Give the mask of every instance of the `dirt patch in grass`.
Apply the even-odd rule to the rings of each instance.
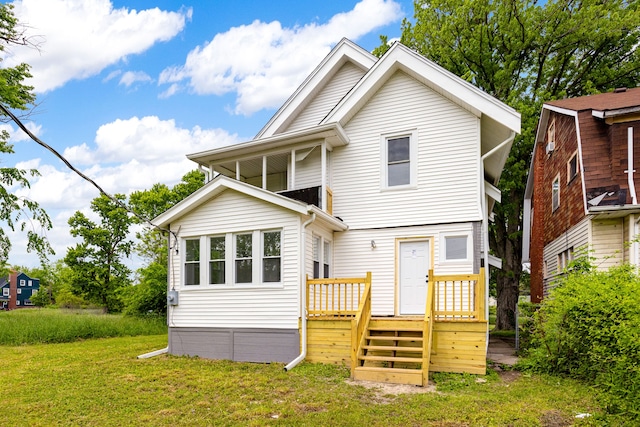
[[[386,404],[391,403],[394,399],[390,399],[386,396],[396,396],[402,394],[414,394],[431,393],[436,391],[436,387],[434,385],[430,384],[425,387],[411,385],[374,382],[366,381],[359,381],[348,379],[347,378],[346,383],[352,385],[357,385],[376,391],[374,402],[380,404]]]
[[[559,411],[555,410],[544,412],[540,418],[541,426],[546,427],[562,427],[574,425],[571,419],[565,416]]]

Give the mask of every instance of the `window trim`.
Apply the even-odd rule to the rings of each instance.
[[[207,268],[206,272],[206,276],[207,280],[205,282],[207,285],[216,286],[226,285],[228,282],[228,266],[227,257],[229,245],[228,239],[226,234],[215,234],[206,236],[207,248],[206,255],[207,253],[206,262]],[[224,247],[224,258],[220,259],[212,259],[211,256],[212,245],[211,244],[211,239],[223,237]],[[224,267],[224,274],[222,283],[212,283],[211,270],[211,262],[222,262]]]
[[[440,234],[440,246],[439,250],[440,254],[440,262],[443,264],[467,264],[473,262],[473,244],[472,235],[471,231],[462,231],[460,232],[448,232]],[[447,238],[451,238],[454,237],[466,237],[466,254],[465,258],[453,259],[447,259]]]
[[[202,276],[202,236],[191,236],[183,238],[182,245],[181,245],[183,250],[182,253],[184,254],[181,258],[181,285],[186,288],[199,287],[203,285]],[[199,241],[199,259],[196,261],[187,261],[187,241]],[[198,264],[198,283],[192,284],[187,284],[186,281],[186,270],[187,263],[194,264]]]
[[[405,131],[381,134],[380,139],[380,184],[381,190],[394,190],[411,189],[417,187],[417,174],[418,152],[418,132],[416,128]],[[408,136],[409,140],[409,184],[388,186],[388,140],[403,138]]]
[[[2,289],[3,293],[3,296],[9,296],[10,294],[10,289],[8,288],[4,288]]]
[[[264,230],[260,230],[260,280],[262,284],[277,284],[282,283],[282,275],[283,271],[282,256],[283,258],[282,249],[283,238],[281,229],[266,229]],[[264,236],[268,233],[279,233],[280,237],[280,248],[278,256],[266,256],[264,252],[265,248],[264,244],[265,242]],[[276,257],[279,261],[279,281],[272,281],[266,282],[264,275],[265,259],[276,259]]]
[[[261,276],[256,276],[255,271],[256,266],[254,261],[256,248],[254,243],[255,239],[254,232],[253,231],[249,232],[244,232],[232,233],[233,243],[233,251],[232,255],[233,269],[233,278],[232,285],[248,285],[254,283],[254,278]],[[251,282],[238,282],[237,267],[237,260],[251,260]],[[251,257],[237,257],[237,246],[238,240],[236,238],[240,236],[251,236]]]
[[[326,238],[318,234],[313,234],[312,237],[312,272],[311,277],[315,279],[320,278],[331,278],[333,265],[332,259],[333,251],[333,241]],[[317,253],[314,252],[316,240],[318,243],[318,248]],[[317,262],[318,274],[316,278],[316,264]],[[329,254],[327,255],[327,246]]]
[[[553,179],[551,189],[551,202],[552,212],[554,212],[559,208],[561,203],[560,190],[560,174],[557,174],[555,178]],[[554,193],[557,191],[557,203],[555,202]],[[557,190],[555,188],[557,183]]]
[[[568,185],[574,178],[578,176],[579,171],[578,162],[578,154],[577,149],[570,157],[568,161],[567,162],[567,181]],[[575,159],[575,173],[571,174],[571,164],[574,159]]]

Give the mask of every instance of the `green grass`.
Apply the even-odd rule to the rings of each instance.
[[[164,319],[156,318],[138,318],[119,315],[96,314],[80,311],[73,312],[69,311],[52,309],[22,309],[8,312],[0,312],[0,345],[16,345],[40,343],[55,343],[70,342],[83,339],[124,336],[151,335],[166,333],[167,328]]]
[[[4,366],[0,388],[3,406],[2,425],[23,426],[140,426],[199,426],[224,425],[253,426],[272,425],[295,426],[472,426],[619,425],[618,421],[601,415],[579,420],[574,417],[580,413],[599,414],[599,397],[595,391],[579,382],[549,376],[525,375],[506,383],[495,372],[480,379],[475,375],[434,374],[438,392],[393,395],[347,383],[349,372],[345,367],[304,363],[289,372],[284,372],[282,364],[250,364],[163,355],[148,359],[137,359],[135,356],[167,346],[166,335],[89,340],[63,344],[0,346],[0,358]]]

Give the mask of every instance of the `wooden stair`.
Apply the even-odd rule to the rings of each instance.
[[[404,384],[423,385],[423,341],[424,319],[392,318],[371,318],[364,339],[364,344],[358,352],[357,357],[357,363],[353,373],[353,378],[359,380]]]

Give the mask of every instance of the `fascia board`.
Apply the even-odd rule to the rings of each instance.
[[[272,136],[292,114],[295,114],[308,98],[312,96],[317,87],[340,68],[345,62],[350,62],[364,70],[370,69],[378,59],[373,55],[344,37],[331,51],[289,98],[260,131],[255,138],[257,139]]]
[[[342,122],[347,117],[362,103],[362,99],[371,96],[376,88],[396,70],[401,69],[454,101],[463,107],[491,117],[496,121],[511,130],[520,133],[521,129],[521,117],[519,113],[510,107],[436,64],[399,43],[395,43],[390,49],[369,71],[358,83],[354,88],[322,122],[326,123],[335,121]]]
[[[344,231],[348,230],[348,226],[343,222],[335,217],[330,215],[314,205],[308,205],[308,212],[316,214],[317,219],[329,226],[334,231]]]

